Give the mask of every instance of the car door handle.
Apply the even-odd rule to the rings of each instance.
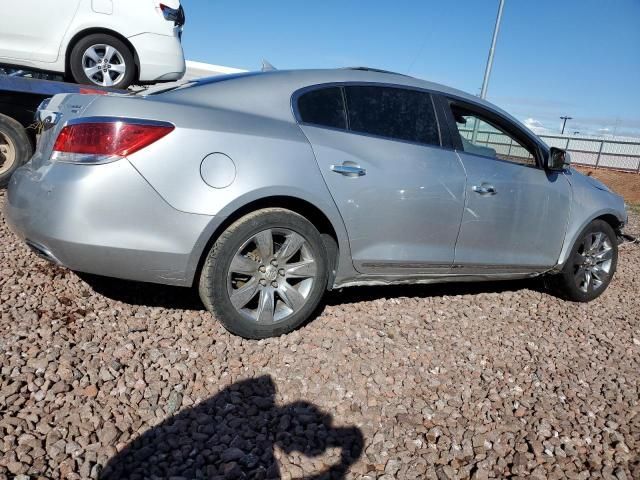
[[[477,193],[483,195],[495,195],[497,192],[494,186],[487,184],[483,184],[479,186],[472,186],[472,190]]]
[[[331,165],[330,169],[334,172],[347,176],[352,177],[358,177],[366,175],[366,169],[362,168],[357,165],[349,165],[344,164],[340,165]]]

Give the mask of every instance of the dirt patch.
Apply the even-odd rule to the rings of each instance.
[[[576,167],[581,172],[596,178],[624,197],[627,203],[640,206],[640,174],[606,169],[596,169],[585,167]]]

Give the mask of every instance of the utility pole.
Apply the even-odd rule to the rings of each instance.
[[[493,34],[492,41],[486,66],[480,97],[480,98],[485,99],[486,97],[487,90],[493,64],[495,49],[500,28],[505,0],[500,0],[500,2],[497,16]]]
[[[480,99],[486,99],[486,96],[494,58],[495,49],[500,28],[505,0],[500,0],[497,16],[488,57],[480,95]],[[475,142],[478,132],[479,125],[477,119],[474,119],[474,127],[472,141]]]
[[[573,117],[567,116],[562,116],[560,117],[563,121],[561,132],[561,134],[564,134],[565,128],[567,121],[573,119]]]

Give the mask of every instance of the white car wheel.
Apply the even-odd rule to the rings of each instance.
[[[76,83],[112,88],[126,89],[135,81],[136,67],[132,52],[124,42],[112,36],[104,34],[94,34],[86,37],[77,42],[72,51],[70,60],[71,72]]]

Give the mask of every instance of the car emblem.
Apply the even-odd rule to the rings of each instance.
[[[270,281],[274,281],[277,277],[277,269],[273,267],[268,267],[264,275],[266,280]]]

